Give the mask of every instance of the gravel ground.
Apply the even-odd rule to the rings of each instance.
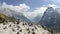
[[[44,30],[40,25],[32,24],[32,23],[20,22],[18,25],[17,22],[12,23],[14,22],[9,22],[5,24],[0,24],[0,34],[51,34],[46,30]],[[39,27],[38,28],[38,26],[39,26]]]

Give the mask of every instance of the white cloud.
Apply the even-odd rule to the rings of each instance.
[[[55,7],[57,5],[51,4],[47,5],[50,7]]]
[[[4,8],[8,8],[15,11],[19,12],[23,12],[28,10],[29,9],[31,8],[25,4],[26,3],[21,4],[18,6],[9,5],[4,2],[3,1],[2,7]]]
[[[58,6],[54,4],[50,4],[46,6],[49,7],[53,7],[55,9],[56,8],[60,8],[60,6]]]
[[[44,13],[48,6],[49,7],[53,7],[55,10],[55,8],[59,8],[59,6],[52,4],[47,4],[49,5],[44,5],[41,7],[37,8],[37,9],[30,12],[27,12],[23,14],[30,19],[34,19],[38,14],[39,16],[39,14],[43,16]]]
[[[33,19],[39,14],[41,14],[42,15],[46,9],[46,7],[39,7],[41,8],[36,8],[38,9],[31,11],[33,12],[25,12],[24,15],[31,19]]]

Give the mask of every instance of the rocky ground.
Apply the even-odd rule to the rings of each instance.
[[[39,25],[33,24],[31,23],[21,22],[17,23],[17,22],[12,23],[14,22],[10,22],[3,24],[1,22],[0,27],[0,34],[50,34],[47,30],[43,30],[45,29],[43,28]]]

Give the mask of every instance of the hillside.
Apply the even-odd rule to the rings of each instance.
[[[9,17],[1,13],[0,14],[0,23],[9,22],[14,22],[16,19],[13,17]]]
[[[52,34],[47,30],[46,30],[40,25],[29,23],[22,21],[18,22],[9,22],[5,24],[0,24],[0,34]]]

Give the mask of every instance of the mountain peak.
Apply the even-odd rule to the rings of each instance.
[[[58,13],[60,10],[60,9],[55,9],[52,7],[48,7],[46,11],[45,11],[43,16],[42,17],[40,21],[40,24],[47,26],[49,28],[54,29],[52,30],[57,30],[58,29],[59,30],[60,23],[60,19],[59,16],[60,18],[60,13]],[[57,26],[57,27],[56,28],[56,26]]]
[[[53,7],[49,7],[46,9],[53,9]]]
[[[48,11],[46,10],[50,11],[55,9],[53,7],[49,7],[45,10]]]

